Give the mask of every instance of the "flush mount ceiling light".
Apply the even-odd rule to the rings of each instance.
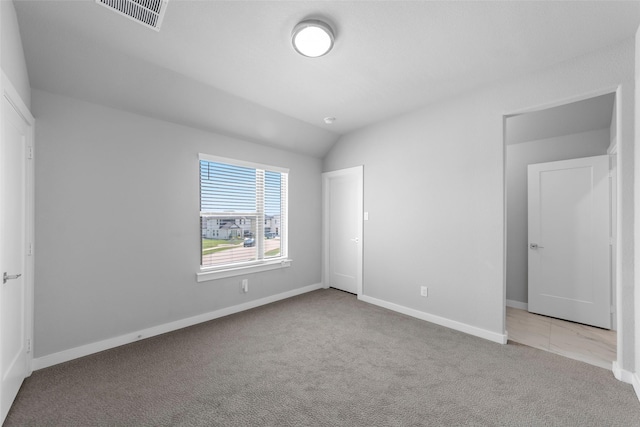
[[[295,26],[292,33],[292,43],[296,51],[302,55],[313,58],[322,56],[326,54],[332,49],[334,42],[334,36],[333,31],[329,25],[322,21],[318,20],[304,20]]]

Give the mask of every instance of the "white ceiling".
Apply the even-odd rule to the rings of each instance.
[[[611,123],[615,97],[614,92],[596,97],[551,108],[509,117],[506,124],[506,144],[514,144],[597,130],[610,127]]]
[[[170,0],[161,30],[156,33],[89,0],[59,1],[15,0],[32,87],[83,99],[322,157],[340,135],[515,74],[527,73],[608,46],[633,36],[640,22],[640,2],[584,1],[441,2],[431,1],[205,1]],[[290,32],[297,22],[308,17],[325,17],[337,31],[334,50],[322,58],[305,58],[295,53],[290,43]],[[322,119],[328,115],[338,118],[333,125],[325,125]]]

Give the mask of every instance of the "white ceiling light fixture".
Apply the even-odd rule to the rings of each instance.
[[[311,19],[302,21],[295,26],[292,33],[292,43],[295,50],[302,55],[310,58],[320,57],[327,54],[332,48],[334,44],[334,34],[332,29],[326,22]]]

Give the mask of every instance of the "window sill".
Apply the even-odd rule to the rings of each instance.
[[[263,263],[213,270],[203,270],[196,274],[197,282],[201,282],[243,275],[282,268],[287,268],[291,266],[292,259],[278,259],[262,262]]]

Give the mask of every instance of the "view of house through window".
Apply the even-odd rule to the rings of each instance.
[[[286,207],[288,173],[277,168],[270,170],[268,166],[257,165],[253,167],[248,163],[229,160],[200,155],[200,216],[201,238],[201,266],[205,268],[229,266],[236,264],[257,262],[286,256]]]

